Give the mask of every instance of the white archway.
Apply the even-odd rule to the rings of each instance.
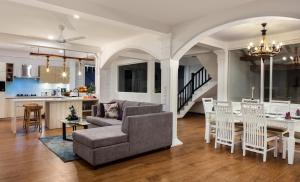
[[[186,52],[190,50],[193,46],[200,42],[201,42],[201,40],[209,36],[210,35],[222,30],[233,26],[236,25],[248,22],[249,21],[259,20],[262,18],[266,19],[264,20],[271,19],[293,20],[299,20],[300,22],[300,19],[293,18],[289,17],[271,16],[263,16],[259,17],[255,17],[243,19],[238,20],[223,24],[210,29],[199,33],[191,39],[189,40],[174,53],[172,57],[173,59],[178,60],[182,58]]]
[[[112,57],[116,55],[120,52],[132,49],[140,50],[145,52],[157,59],[162,60],[160,59],[165,59],[165,55],[169,55],[170,51],[168,48],[168,50],[164,48],[165,43],[164,39],[165,35],[154,35],[146,34],[144,35],[138,36],[111,44],[106,46],[102,49],[101,60],[101,64],[100,68],[102,68]]]

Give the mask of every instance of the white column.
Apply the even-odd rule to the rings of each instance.
[[[272,100],[272,89],[273,85],[272,87],[273,79],[273,57],[270,57],[270,71],[269,86],[269,102],[273,101]]]
[[[228,56],[228,50],[218,50],[213,52],[217,55],[218,71],[218,84],[217,99],[220,100],[227,101],[228,99],[228,61],[229,63]]]
[[[260,89],[260,100],[263,104],[264,100],[264,62],[262,57],[261,59],[261,79],[260,84],[261,82]]]
[[[100,56],[98,53],[95,60],[95,89],[96,95],[99,99],[100,97],[100,74],[101,66],[100,62],[101,64]]]
[[[170,59],[164,59],[166,60],[161,60],[161,104],[163,104],[163,107],[164,111],[168,111],[170,110],[170,106],[169,97],[170,99],[169,93],[170,87],[169,83],[170,71],[170,67],[169,63]]]
[[[172,133],[173,131],[172,147],[183,144],[182,143],[178,138],[177,135],[177,104],[178,84],[178,76],[179,60],[166,59],[161,61],[162,80],[161,85],[162,90],[161,97],[161,101],[164,106],[164,111],[169,111],[173,113],[173,128]]]
[[[147,65],[148,69],[147,74],[147,81],[148,79],[147,86],[147,94],[149,98],[149,102],[153,102],[153,100],[155,89],[154,90],[155,86],[155,60],[151,60],[149,61],[148,61]]]

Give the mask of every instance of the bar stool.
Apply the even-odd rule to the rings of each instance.
[[[39,127],[39,132],[43,131],[42,130],[41,113],[42,108],[44,107],[37,104],[31,103],[33,104],[26,104],[22,106],[26,109],[24,109],[24,118],[23,127],[26,131],[26,134],[29,127],[30,126],[35,126],[35,128]]]

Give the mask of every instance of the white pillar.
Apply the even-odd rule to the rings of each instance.
[[[217,55],[218,71],[218,77],[217,75],[218,80],[218,84],[217,99],[220,100],[227,101],[228,99],[228,61],[229,63],[228,56],[228,50],[218,50],[213,52]]]
[[[100,62],[101,64],[100,56],[98,53],[95,58],[96,58],[95,61],[95,91],[97,98],[100,98],[100,74],[101,66]]]
[[[148,61],[147,65],[148,69],[147,74],[147,81],[148,79],[147,86],[147,94],[149,98],[149,102],[153,102],[154,101],[153,97],[154,99],[155,85],[155,60],[151,60],[149,61]]]
[[[273,57],[270,57],[270,71],[269,86],[269,102],[273,101],[272,100],[272,89],[273,85],[272,87],[273,75]]]
[[[165,59],[166,60],[161,60],[161,70],[162,74],[161,87],[162,91],[161,96],[161,101],[164,107],[164,111],[169,111],[173,113],[173,126],[172,135],[173,133],[172,142],[172,147],[183,144],[182,143],[178,138],[177,135],[177,104],[178,84],[178,76],[179,60]]]
[[[261,59],[261,79],[260,84],[261,82],[260,87],[260,100],[263,104],[264,100],[264,62],[262,57]]]

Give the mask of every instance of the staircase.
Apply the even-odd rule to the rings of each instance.
[[[177,109],[178,113],[177,118],[181,118],[185,116],[185,115],[191,108],[194,104],[197,99],[198,99],[208,91],[217,85],[217,81],[212,80],[212,79],[205,68],[203,67],[195,73],[192,74],[192,77],[190,81],[185,85],[183,89],[179,91],[178,96],[178,104]]]

